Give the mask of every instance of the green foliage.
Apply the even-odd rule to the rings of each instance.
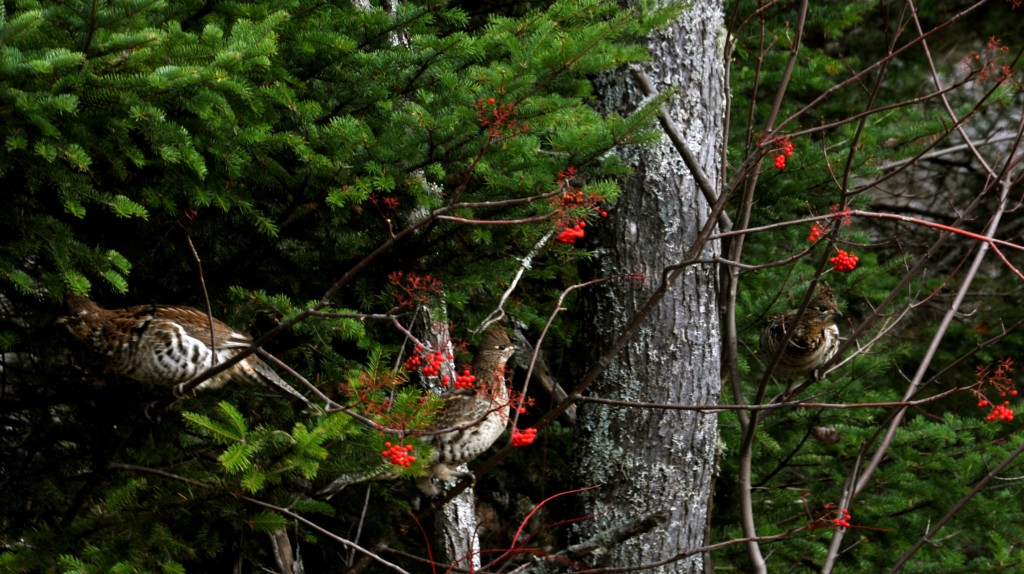
[[[242,501],[240,493],[327,519],[338,507],[311,495],[339,473],[381,464],[385,435],[343,413],[313,416],[259,390],[232,386],[191,399],[148,420],[145,405],[166,400],[169,393],[105,374],[95,358],[51,335],[54,304],[70,293],[88,294],[111,307],[159,301],[204,307],[204,286],[216,316],[257,336],[323,302],[322,314],[307,318],[265,346],[330,397],[378,424],[411,431],[428,423],[437,405],[399,369],[405,337],[389,323],[362,317],[393,311],[408,325],[416,309],[397,300],[391,275],[416,271],[439,281],[460,341],[489,312],[539,238],[583,218],[598,226],[598,205],[562,206],[558,197],[525,200],[558,190],[559,174],[573,167],[589,182],[583,192],[613,203],[625,168],[609,151],[617,145],[647,141],[656,101],[632,118],[604,117],[587,106],[594,93],[590,80],[605,71],[648,58],[633,40],[671,19],[679,6],[637,13],[605,0],[549,2],[478,22],[458,7],[418,2],[399,3],[396,11],[300,0],[205,4],[196,2],[43,3],[23,0],[0,13],[0,181],[7,203],[0,212],[2,296],[20,311],[5,317],[0,345],[55,358],[57,364],[11,376],[17,401],[5,415],[0,566],[9,571],[142,571],[225,570],[240,560],[269,564],[264,533],[285,526],[280,516]],[[575,281],[574,260],[586,251],[546,245],[514,295],[509,310],[536,325],[544,322],[562,285]],[[467,220],[528,220],[521,225],[481,225],[437,218],[363,265],[360,260],[431,213],[458,204],[445,214]],[[320,299],[347,271],[353,275],[327,302]],[[407,503],[386,492],[390,508]],[[420,473],[422,460],[404,473]]]
[[[218,457],[226,476],[237,476],[242,488],[251,493],[257,493],[269,483],[276,484],[288,476],[309,480],[315,477],[320,465],[328,456],[327,443],[344,440],[346,436],[354,432],[351,419],[343,414],[315,419],[313,428],[308,428],[304,422],[296,423],[290,436],[276,429],[262,428],[251,431],[242,413],[228,402],[222,402],[218,405],[219,415],[217,419],[198,413],[184,412],[183,416],[188,424],[199,434],[226,448]]]
[[[757,340],[768,315],[797,307],[811,278],[821,270],[845,314],[838,322],[843,338],[877,309],[935,237],[932,230],[918,231],[911,224],[894,229],[862,216],[845,221],[833,213],[841,199],[854,209],[889,211],[941,222],[951,214],[923,210],[913,199],[933,188],[911,178],[891,180],[892,165],[917,155],[944,136],[949,119],[940,105],[906,105],[908,99],[921,95],[919,81],[929,73],[923,61],[911,57],[892,60],[874,100],[866,98],[877,80],[877,71],[842,89],[834,89],[842,80],[886,55],[884,48],[891,39],[878,33],[876,5],[849,3],[810,10],[798,61],[778,114],[773,138],[808,130],[811,135],[792,136],[795,151],[782,170],[771,165],[782,144],[757,148],[790,52],[795,6],[780,6],[763,23],[738,32],[733,78],[732,118],[744,118],[729,136],[730,158],[764,155],[750,215],[751,228],[813,217],[830,232],[816,244],[807,240],[812,223],[775,227],[745,238],[743,263],[766,266],[802,254],[793,261],[740,274],[737,317],[743,392],[749,401],[765,369]],[[846,533],[835,571],[867,572],[888,570],[897,556],[923,536],[973,485],[1021,443],[1016,423],[986,422],[977,397],[964,392],[911,409],[874,477],[852,507],[854,528]],[[893,407],[863,408],[796,408],[764,413],[755,439],[753,493],[758,535],[768,535],[798,529],[791,539],[762,546],[770,570],[818,571],[834,532],[829,526],[800,531],[800,527],[836,517],[824,508],[849,492],[848,476],[864,469]],[[838,404],[899,402],[936,329],[937,318],[925,304],[906,306],[949,289],[956,263],[938,264],[896,294],[895,302],[846,355],[857,355],[799,396],[806,401]],[[1024,535],[1012,501],[1021,491],[1011,480],[972,500],[941,534],[923,547],[903,570],[915,572],[955,571],[986,572],[1016,567],[1024,557],[1009,541]],[[942,342],[928,377],[949,365],[915,400],[975,382],[974,367],[1013,355],[1020,339],[1015,334],[991,348],[981,348],[993,317],[1015,314],[989,296],[976,299],[977,315],[956,322]],[[725,457],[717,488],[715,541],[740,537],[735,455]],[[749,559],[739,545],[714,555],[718,568],[749,569]],[[827,260],[841,248],[861,257],[857,269],[848,273],[834,272]],[[741,440],[737,418],[725,414],[719,418],[724,441],[734,455]],[[979,289],[1005,289],[1005,273],[994,269]],[[816,441],[813,429],[834,429],[840,438],[836,445]],[[970,253],[970,243],[953,240],[948,251]],[[786,382],[770,381],[768,399],[785,390]],[[965,98],[969,109],[978,104],[971,94],[950,93],[950,99]],[[848,119],[867,108],[880,110],[861,121]],[[961,205],[962,198],[949,194],[941,206]],[[1002,104],[996,97],[985,104],[997,111]],[[736,13],[749,15],[756,7],[750,3]]]

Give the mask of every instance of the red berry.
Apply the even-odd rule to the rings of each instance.
[[[527,446],[533,443],[537,432],[535,428],[529,428],[522,431],[514,428],[511,439],[511,443],[513,447],[518,447]]]
[[[855,269],[859,259],[855,254],[849,253],[843,250],[839,250],[836,256],[832,257],[829,261],[833,264],[833,269],[839,272],[847,272]]]

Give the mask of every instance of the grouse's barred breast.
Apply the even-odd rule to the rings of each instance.
[[[112,371],[141,382],[163,386],[174,386],[191,380],[212,366],[226,361],[251,344],[249,337],[200,311],[189,307],[145,305],[113,310],[104,309],[85,297],[71,296],[67,301],[69,314],[57,320],[78,340],[90,346],[92,350],[106,357],[106,366]],[[198,385],[195,390],[217,388],[230,381],[260,383],[279,389],[308,403],[309,401],[284,381],[267,365],[254,355],[250,355],[233,366]]]
[[[515,349],[504,330],[496,326],[486,331],[472,365],[472,372],[476,377],[475,388],[453,392],[443,397],[444,403],[426,430],[428,432],[453,429],[439,434],[428,434],[422,438],[432,447],[432,456],[427,462],[427,474],[417,479],[417,485],[426,495],[435,496],[441,491],[430,481],[434,477],[445,480],[458,473],[451,468],[471,461],[488,449],[507,428],[510,397],[506,385],[504,373],[507,361],[514,353]],[[369,472],[342,476],[320,491],[321,495],[335,493],[346,485],[369,480],[389,480],[398,476],[393,468],[385,466]]]
[[[458,430],[431,436],[430,442],[434,448],[434,458],[440,462],[456,465],[473,459],[489,448],[506,429],[508,422],[509,396],[504,375],[507,360],[513,355],[515,350],[505,332],[496,326],[486,333],[473,363],[472,371],[476,377],[474,392],[462,394],[456,393],[446,396],[444,405],[434,418],[428,430],[432,431],[453,428]],[[459,428],[471,423],[476,423],[466,429]]]
[[[769,317],[768,323],[761,333],[760,348],[765,361],[769,362],[781,351],[781,356],[774,372],[779,377],[793,379],[809,376],[816,377],[816,369],[822,366],[834,356],[840,343],[839,330],[834,318],[840,314],[830,287],[826,284],[822,284],[800,319],[796,322],[797,309]],[[792,334],[784,349],[779,349],[783,339],[791,329]]]

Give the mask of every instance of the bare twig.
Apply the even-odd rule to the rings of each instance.
[[[534,351],[531,357],[520,397],[521,403],[525,399],[528,389],[529,382],[535,365],[538,359],[542,343],[549,329],[557,314],[564,310],[562,307],[564,300],[572,291],[605,282],[614,278],[607,277],[593,280],[571,286],[562,292],[556,302],[553,310],[549,315],[548,319],[537,340],[533,345]],[[519,410],[516,408],[511,423],[513,428],[516,428],[519,415]],[[522,407],[520,402],[516,407]]]
[[[202,264],[200,257],[191,239],[189,232],[185,228],[185,237],[196,264],[199,281],[205,304],[207,315],[210,338],[210,347],[212,351],[211,365],[216,365],[218,361],[215,330],[213,320],[212,307],[208,291],[206,287]]]
[[[371,559],[400,573],[408,574],[405,570],[362,547],[337,535],[307,519],[299,514],[289,509],[246,496],[235,494],[237,498],[258,506],[268,509],[298,521],[329,538],[349,548],[359,551]],[[213,489],[213,486],[207,483],[158,469],[136,465],[117,463],[109,463],[110,468],[134,471],[154,475],[207,489]]]
[[[704,172],[699,161],[690,150],[674,122],[662,105],[658,108],[658,118],[666,134],[690,171],[698,187],[709,205],[714,205],[718,199],[718,195],[713,185]],[[629,67],[630,72],[644,94],[651,98],[656,98],[659,94],[650,77],[638,65]],[[731,228],[732,223],[727,214],[723,213],[720,220],[724,227]]]
[[[180,385],[181,393],[188,393],[204,381],[230,368],[255,352],[270,340],[327,307],[339,291],[350,282],[372,262],[428,224],[434,221],[440,216],[457,210],[476,208],[500,208],[516,206],[544,200],[564,192],[563,185],[556,190],[535,196],[494,201],[454,203],[434,210],[427,215],[391,237],[350,268],[327,289],[318,302],[280,323],[232,357],[208,369],[186,383]]]
[[[957,514],[990,482],[994,479],[1019,457],[1024,451],[1024,443],[1006,456],[1002,462],[990,471],[972,487],[972,489],[951,506],[947,513],[932,526],[927,533],[923,536],[896,561],[889,571],[890,574],[898,572],[922,546],[930,541],[935,535],[940,530]]]
[[[530,268],[534,257],[538,254],[543,247],[555,232],[555,229],[550,230],[536,242],[532,249],[520,261],[520,266],[512,280],[500,299],[495,310],[491,312],[488,316],[473,333],[481,333],[496,322],[501,320],[504,316],[504,306],[508,299],[515,290],[525,271]]]
[[[807,401],[797,401],[773,402],[762,404],[722,405],[713,404],[701,405],[694,405],[663,403],[628,401],[587,396],[576,397],[576,402],[588,402],[630,408],[695,411],[711,413],[734,411],[772,411],[784,408],[808,408],[846,410],[870,408],[915,407],[934,402],[970,388],[971,387],[954,387],[923,399],[861,403],[834,403]]]

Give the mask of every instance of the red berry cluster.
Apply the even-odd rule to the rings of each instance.
[[[838,527],[849,528],[851,525],[851,514],[848,509],[844,508],[837,510],[835,503],[826,503],[821,514],[815,517],[811,518],[811,523],[805,527],[809,530],[815,530],[823,528]]]
[[[456,377],[454,385],[456,389],[469,389],[474,387],[476,378],[471,372],[471,368],[466,367],[461,375]]]
[[[815,223],[812,227],[808,237],[808,242],[813,243],[819,240],[828,230],[821,224]]]
[[[564,193],[554,199],[555,207],[556,211],[560,213],[564,212],[566,208],[584,208],[591,209],[596,213],[602,217],[606,217],[608,213],[601,208],[600,204],[603,200],[603,197],[597,194],[584,192],[582,188],[571,187]],[[565,176],[570,175],[565,172],[559,172],[559,180],[562,180]]]
[[[1012,373],[1014,369],[1012,358],[1003,358],[992,364],[984,365],[979,365],[976,369],[976,380],[982,385],[986,385],[993,386],[996,390],[1000,392],[1000,396],[1005,397],[1008,392],[1016,396],[1016,392],[1013,388]]]
[[[977,404],[978,408],[991,408],[990,412],[985,419],[990,422],[1000,421],[1011,422],[1014,417],[1014,411],[1009,408],[1010,402],[1006,397],[1014,397],[1018,395],[1018,391],[1014,387],[1011,374],[1013,370],[1012,358],[1004,358],[993,364],[978,366],[976,372],[976,378],[979,387],[992,386],[998,394],[1000,398],[1005,399],[999,404],[994,404],[984,397],[981,390],[977,389],[971,391],[980,398]]]
[[[583,228],[586,226],[586,222],[582,221],[578,221],[575,226],[567,227],[560,232],[556,238],[557,241],[567,244],[574,244],[576,240],[584,237],[584,232]]]
[[[440,351],[431,351],[425,354],[423,346],[418,343],[413,353],[407,358],[404,365],[406,369],[411,372],[419,370],[423,376],[437,376],[440,372],[441,365],[445,359],[452,359],[453,355],[450,354],[446,355]]]
[[[851,225],[852,211],[849,206],[837,204],[831,205],[832,217],[839,220],[843,226],[847,226]]]
[[[998,83],[1002,83],[1013,75],[1012,65],[1007,63],[1008,46],[1001,45],[1002,41],[991,35],[982,54],[972,51],[963,58],[963,64],[966,69],[977,72],[979,80],[993,79]],[[982,66],[979,70],[973,70],[972,60]],[[1020,6],[1020,0],[1013,0],[1014,7]]]
[[[511,443],[513,447],[524,447],[533,443],[536,437],[537,431],[535,428],[528,428],[520,432],[517,428],[512,431]]]
[[[440,294],[441,290],[441,282],[428,274],[407,273],[400,271],[396,271],[388,275],[388,280],[394,287],[391,293],[400,307],[410,307],[416,304],[424,304],[429,302],[433,296]]]
[[[833,269],[838,272],[848,272],[855,269],[859,260],[859,259],[855,254],[847,252],[843,250],[839,250],[836,256],[829,259],[833,266]]]
[[[572,165],[565,170],[558,173],[558,182],[560,186],[568,186],[565,192],[551,199],[553,205],[555,226],[562,228],[556,239],[560,243],[573,244],[584,235],[584,228],[587,223],[580,218],[592,214],[607,217],[607,212],[600,206],[603,199],[601,195],[585,191],[581,188],[572,186],[566,183],[575,176],[576,170]]]
[[[1008,407],[1010,401],[1004,401],[1003,404],[992,406],[992,411],[985,417],[987,422],[994,422],[997,420],[1005,422],[1011,422],[1014,418],[1014,411]],[[992,405],[987,400],[983,399],[978,404],[979,408],[984,408]]]
[[[394,445],[390,442],[385,442],[386,450],[382,451],[382,456],[387,459],[393,464],[400,466],[409,467],[417,458],[409,454],[413,449],[413,445]]]
[[[509,399],[508,404],[513,411],[519,414],[527,414],[527,407],[531,407],[535,406],[535,399],[532,397],[528,397],[517,391],[509,389]]]
[[[415,352],[406,359],[404,366],[407,371],[413,372],[418,370],[421,363],[421,358],[420,354],[422,351],[422,345],[417,345]]]
[[[781,146],[781,153],[774,158],[774,164],[775,168],[780,170],[786,168],[786,158],[792,156],[795,148],[794,144],[787,138],[780,138],[776,140],[776,144]]]
[[[839,510],[840,516],[834,519],[833,519],[832,523],[836,526],[845,528],[849,528],[851,524],[850,523],[851,514],[848,510],[844,508]]]
[[[380,211],[395,211],[399,204],[399,198],[391,196],[380,197],[375,193],[371,193],[368,198]]]
[[[481,98],[476,101],[473,106],[478,116],[478,122],[482,127],[487,128],[490,137],[497,139],[515,136],[528,130],[529,124],[518,122],[516,104],[511,102],[502,104],[496,102],[494,97],[485,100]]]

